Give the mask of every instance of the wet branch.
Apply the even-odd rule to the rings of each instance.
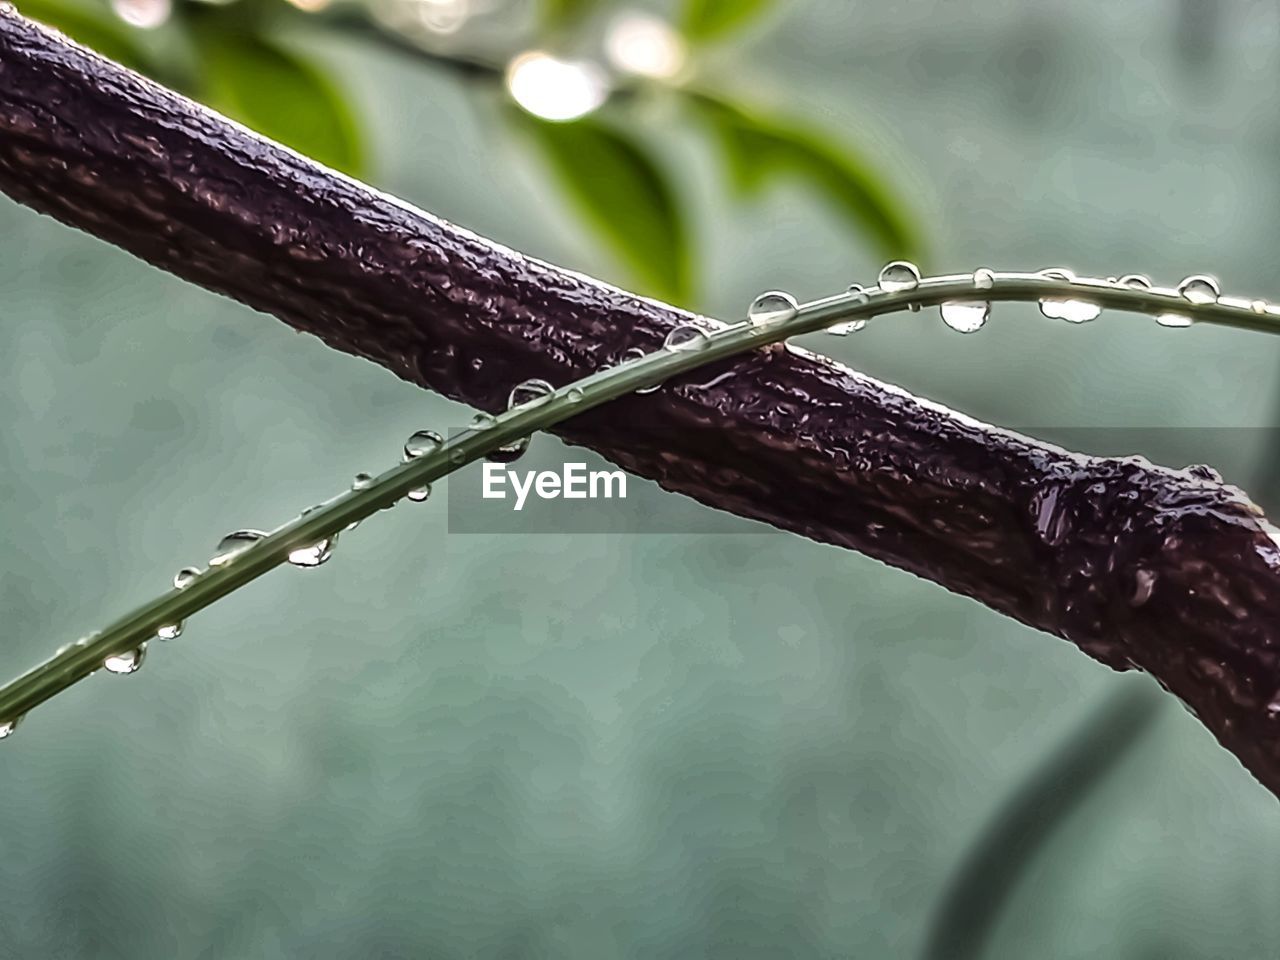
[[[1071,642],[1113,668],[1140,665],[1191,706],[1214,735],[1274,792],[1280,792],[1280,722],[1268,708],[1280,687],[1280,549],[1251,503],[1233,488],[1141,462],[1076,456],[954,414],[822,359],[773,348],[697,372],[651,395],[624,398],[566,422],[558,434],[664,486],[715,507],[871,555]],[[489,411],[500,410],[512,385],[533,376],[560,385],[621,358],[629,347],[655,348],[687,314],[518,255],[333,173],[252,135],[179,96],[61,40],[0,4],[0,189],[15,199],[111,242],[166,270],[262,310],[340,350],[376,361],[404,379]]]

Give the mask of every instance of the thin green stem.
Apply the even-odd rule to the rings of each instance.
[[[978,287],[972,274],[924,278],[911,289],[887,290],[876,287],[810,302],[768,323],[702,321],[689,346],[662,349],[598,372],[556,390],[546,398],[488,418],[421,456],[391,468],[367,484],[342,494],[278,528],[222,564],[208,567],[183,588],[176,588],[133,610],[102,630],[60,650],[56,655],[0,689],[0,737],[6,735],[26,712],[100,669],[106,659],[138,650],[167,625],[177,624],[289,559],[290,554],[330,538],[424,486],[492,452],[589,409],[643,388],[653,387],[712,362],[800,335],[889,313],[952,302],[1080,300],[1115,309],[1188,318],[1193,321],[1280,334],[1280,308],[1239,298],[1221,297],[1210,303],[1193,303],[1174,289],[1126,286],[1113,281],[1026,273],[988,273],[989,286]]]

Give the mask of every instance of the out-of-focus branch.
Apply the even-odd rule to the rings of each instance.
[[[650,395],[621,399],[563,424],[561,436],[594,449],[627,469],[715,507],[880,558],[1071,642],[1115,669],[1142,666],[1191,706],[1214,735],[1272,790],[1280,792],[1280,720],[1271,707],[1280,684],[1280,548],[1251,503],[1232,487],[1140,462],[1075,456],[955,414],[822,359],[777,348],[719,364]],[[272,314],[334,347],[378,362],[405,379],[490,411],[501,409],[513,384],[535,376],[559,385],[621,358],[629,347],[655,348],[688,314],[516,254],[315,165],[0,8],[0,191],[126,249],[155,265]]]

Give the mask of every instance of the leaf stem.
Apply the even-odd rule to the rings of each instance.
[[[391,468],[360,488],[342,494],[280,527],[224,563],[204,569],[185,588],[175,588],[128,613],[97,633],[63,648],[51,658],[0,688],[0,731],[10,730],[28,711],[102,668],[105,659],[139,649],[166,625],[177,624],[287,560],[291,553],[331,537],[424,486],[497,449],[638,389],[653,387],[712,362],[841,323],[952,301],[1033,301],[1045,298],[1085,300],[1106,307],[1142,313],[1185,316],[1199,322],[1280,334],[1280,308],[1263,302],[1222,296],[1212,303],[1193,303],[1171,288],[1138,288],[1100,279],[1051,277],[1038,273],[991,273],[988,287],[977,288],[971,274],[928,277],[909,290],[885,291],[876,286],[860,293],[845,293],[800,305],[794,315],[766,325],[701,320],[699,326],[708,335],[693,348],[665,348],[592,374],[555,390],[549,399],[513,408],[455,436],[427,454]]]

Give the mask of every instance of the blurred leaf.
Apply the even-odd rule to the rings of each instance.
[[[100,14],[56,0],[19,0],[19,12],[25,16],[55,28],[77,42],[118,63],[140,72],[149,73],[150,64],[146,55],[134,40],[128,27],[121,21],[107,14]]]
[[[986,955],[987,943],[1012,895],[1034,861],[1066,821],[1095,793],[1152,726],[1165,702],[1153,684],[1127,681],[1039,764],[1003,801],[970,847],[944,891],[929,930],[923,957],[927,960],[975,960]]]
[[[545,158],[552,173],[572,203],[606,244],[653,294],[687,306],[691,298],[691,257],[683,213],[670,181],[630,135],[589,118],[566,123],[548,122],[515,110],[513,114]]]
[[[857,232],[873,241],[880,253],[887,257],[918,258],[924,245],[919,229],[902,199],[896,196],[887,181],[865,158],[821,132],[792,123],[757,117],[723,101],[700,95],[690,98],[719,141],[732,185],[742,195],[755,195],[778,176],[792,176],[822,193]]]
[[[202,59],[204,99],[210,106],[315,160],[352,175],[360,175],[363,168],[362,140],[355,116],[338,86],[318,67],[260,35],[220,29],[210,22],[192,31]]]
[[[599,0],[543,0],[542,7],[542,23],[549,28],[559,28],[573,23],[586,17],[597,4]]]
[[[773,4],[773,0],[686,0],[681,21],[682,32],[690,41],[705,42],[718,40],[743,27],[761,15]]]

